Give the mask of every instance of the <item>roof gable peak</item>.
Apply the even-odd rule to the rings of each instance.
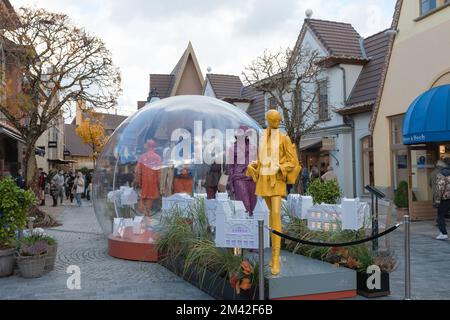
[[[178,89],[185,69],[190,59],[191,59],[193,63],[200,82],[203,88],[204,84],[204,78],[194,50],[191,41],[189,41],[187,48],[172,72],[172,74],[175,78],[175,82],[170,95],[175,95]]]

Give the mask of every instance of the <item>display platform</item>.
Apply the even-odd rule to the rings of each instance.
[[[110,235],[108,238],[108,252],[110,256],[121,259],[134,261],[151,262],[158,262],[158,251],[156,241],[158,234],[148,231],[140,235],[134,235],[132,226],[125,229],[123,238],[117,237]]]
[[[280,275],[266,277],[266,285],[267,289],[266,296],[271,300],[331,300],[353,298],[357,296],[357,290],[356,271],[345,268],[339,268],[327,263],[284,251],[282,251],[280,257],[281,261],[280,266]],[[268,264],[271,256],[271,249],[265,250],[265,263]]]

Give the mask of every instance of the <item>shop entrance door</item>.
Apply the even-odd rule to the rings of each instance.
[[[433,192],[430,183],[430,176],[436,167],[437,157],[437,153],[434,146],[424,146],[422,147],[413,147],[409,148],[408,166],[409,176],[409,208],[412,221],[413,220],[431,220],[436,218],[436,210],[433,206]]]

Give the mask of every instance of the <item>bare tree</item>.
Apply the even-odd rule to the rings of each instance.
[[[67,15],[48,12],[43,9],[32,9],[22,8],[18,11],[19,23],[15,28],[1,29],[2,36],[16,45],[16,49],[11,55],[12,63],[19,68],[19,77],[22,89],[18,94],[14,87],[18,84],[10,83],[3,85],[1,89],[6,99],[2,99],[0,103],[0,111],[4,116],[16,129],[20,131],[23,139],[27,142],[23,159],[25,175],[28,187],[33,182],[36,171],[35,144],[38,139],[52,124],[52,120],[69,110],[73,104],[80,100],[85,101],[86,109],[99,108],[106,109],[113,108],[120,93],[121,78],[119,70],[114,66],[111,53],[102,40],[89,34],[84,29],[73,26]]]
[[[323,69],[318,64],[320,59],[316,51],[295,49],[288,48],[273,52],[265,51],[263,55],[259,57],[248,66],[243,73],[244,79],[247,85],[251,85],[256,89],[269,95],[272,101],[271,108],[277,109],[283,114],[283,124],[288,135],[294,144],[299,148],[303,136],[307,134],[317,127],[318,113],[319,109],[317,84],[319,76]]]

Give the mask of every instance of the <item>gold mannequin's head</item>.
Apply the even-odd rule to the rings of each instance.
[[[268,124],[271,129],[278,129],[282,120],[282,118],[279,112],[275,110],[271,110],[267,113],[266,117]]]

